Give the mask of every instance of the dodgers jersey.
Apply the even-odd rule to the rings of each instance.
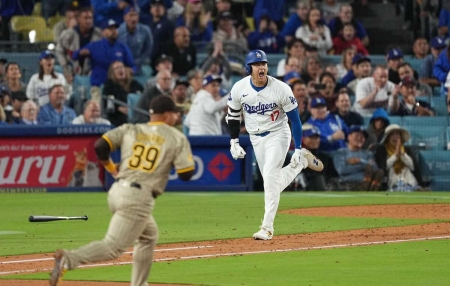
[[[251,76],[247,76],[234,84],[228,98],[228,105],[231,109],[238,110],[242,110],[245,120],[245,126],[249,134],[257,134],[269,131],[275,131],[282,128],[286,124],[288,120],[286,113],[298,107],[295,99],[290,87],[285,83],[267,75],[268,83],[261,91],[256,91],[251,84]]]

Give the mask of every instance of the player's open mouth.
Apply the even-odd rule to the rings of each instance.
[[[264,76],[264,71],[259,71],[259,75],[258,73],[259,78],[263,78]]]

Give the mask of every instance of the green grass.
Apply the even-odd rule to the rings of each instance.
[[[0,194],[0,215],[6,219],[0,227],[0,231],[20,231],[24,234],[1,235],[0,256],[5,255],[51,252],[56,248],[73,248],[104,237],[111,216],[106,203],[106,193],[60,193],[56,194]],[[257,230],[263,216],[263,193],[197,193],[167,193],[157,200],[154,215],[159,227],[160,235],[159,243],[166,243],[247,237]],[[450,203],[450,194],[445,193],[421,194],[414,193],[406,194],[366,193],[283,193],[279,210],[323,206],[331,206],[376,204],[425,203]],[[293,215],[279,214],[276,219],[276,234],[287,234],[332,231],[336,230],[408,225],[432,221],[433,220],[402,219],[352,218],[337,218],[303,217]],[[28,223],[28,216],[37,214],[70,216],[79,215],[89,215],[89,221],[61,221],[41,223]]]
[[[381,245],[319,250],[300,251],[281,253],[261,254],[196,260],[154,263],[149,281],[155,283],[177,283],[211,285],[340,285],[375,285],[448,285],[450,277],[448,271],[450,240],[427,241],[400,243]],[[131,266],[108,267],[84,269],[68,272],[64,280],[119,281],[127,281],[131,270]],[[47,279],[48,273],[14,276],[20,279]]]
[[[162,263],[154,263],[151,278],[152,282],[205,284],[210,285],[297,285],[448,285],[450,278],[446,267],[449,263],[448,252],[450,241],[411,242],[399,244],[281,253],[277,253]],[[57,248],[75,248],[94,240],[103,239],[111,216],[106,203],[107,193],[59,193],[55,194],[0,194],[0,213],[5,219],[0,227],[0,231],[16,231],[22,234],[0,235],[0,256],[20,254],[53,252]],[[160,236],[159,243],[164,243],[249,237],[258,229],[263,215],[263,193],[167,193],[157,200],[154,215],[159,227]],[[450,193],[362,193],[350,192],[328,193],[305,193],[285,192],[281,196],[280,210],[310,207],[383,204],[450,203]],[[408,225],[440,220],[410,219],[312,217],[278,214],[275,223],[275,235]],[[131,265],[79,270],[69,272],[67,279],[129,281]],[[89,215],[89,221],[61,221],[42,223],[28,223],[28,216],[39,215]],[[48,273],[19,276],[26,279],[36,278],[47,279]],[[15,275],[1,278],[20,278]]]

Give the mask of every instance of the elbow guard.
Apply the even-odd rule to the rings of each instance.
[[[241,120],[241,110],[236,110],[229,107],[228,108],[228,113],[226,117],[226,122],[229,124],[230,121],[238,121],[240,124]]]

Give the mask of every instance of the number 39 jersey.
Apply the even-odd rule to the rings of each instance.
[[[120,148],[121,154],[121,160],[119,170],[117,177],[132,182],[138,182],[145,189],[158,192],[160,194],[163,192],[168,181],[169,174],[172,167],[175,167],[177,173],[181,173],[193,170],[195,166],[189,142],[184,134],[178,130],[162,122],[153,122],[145,124],[126,124],[105,133],[103,137],[109,144],[112,150]]]
[[[288,120],[286,113],[297,108],[297,102],[289,86],[283,82],[267,75],[268,80],[267,84],[261,91],[256,91],[251,84],[251,77],[248,76],[235,83],[228,97],[228,105],[231,109],[238,110],[242,110],[244,117],[246,130],[250,134],[256,134],[263,133],[267,131],[275,131],[282,128],[286,124]]]

